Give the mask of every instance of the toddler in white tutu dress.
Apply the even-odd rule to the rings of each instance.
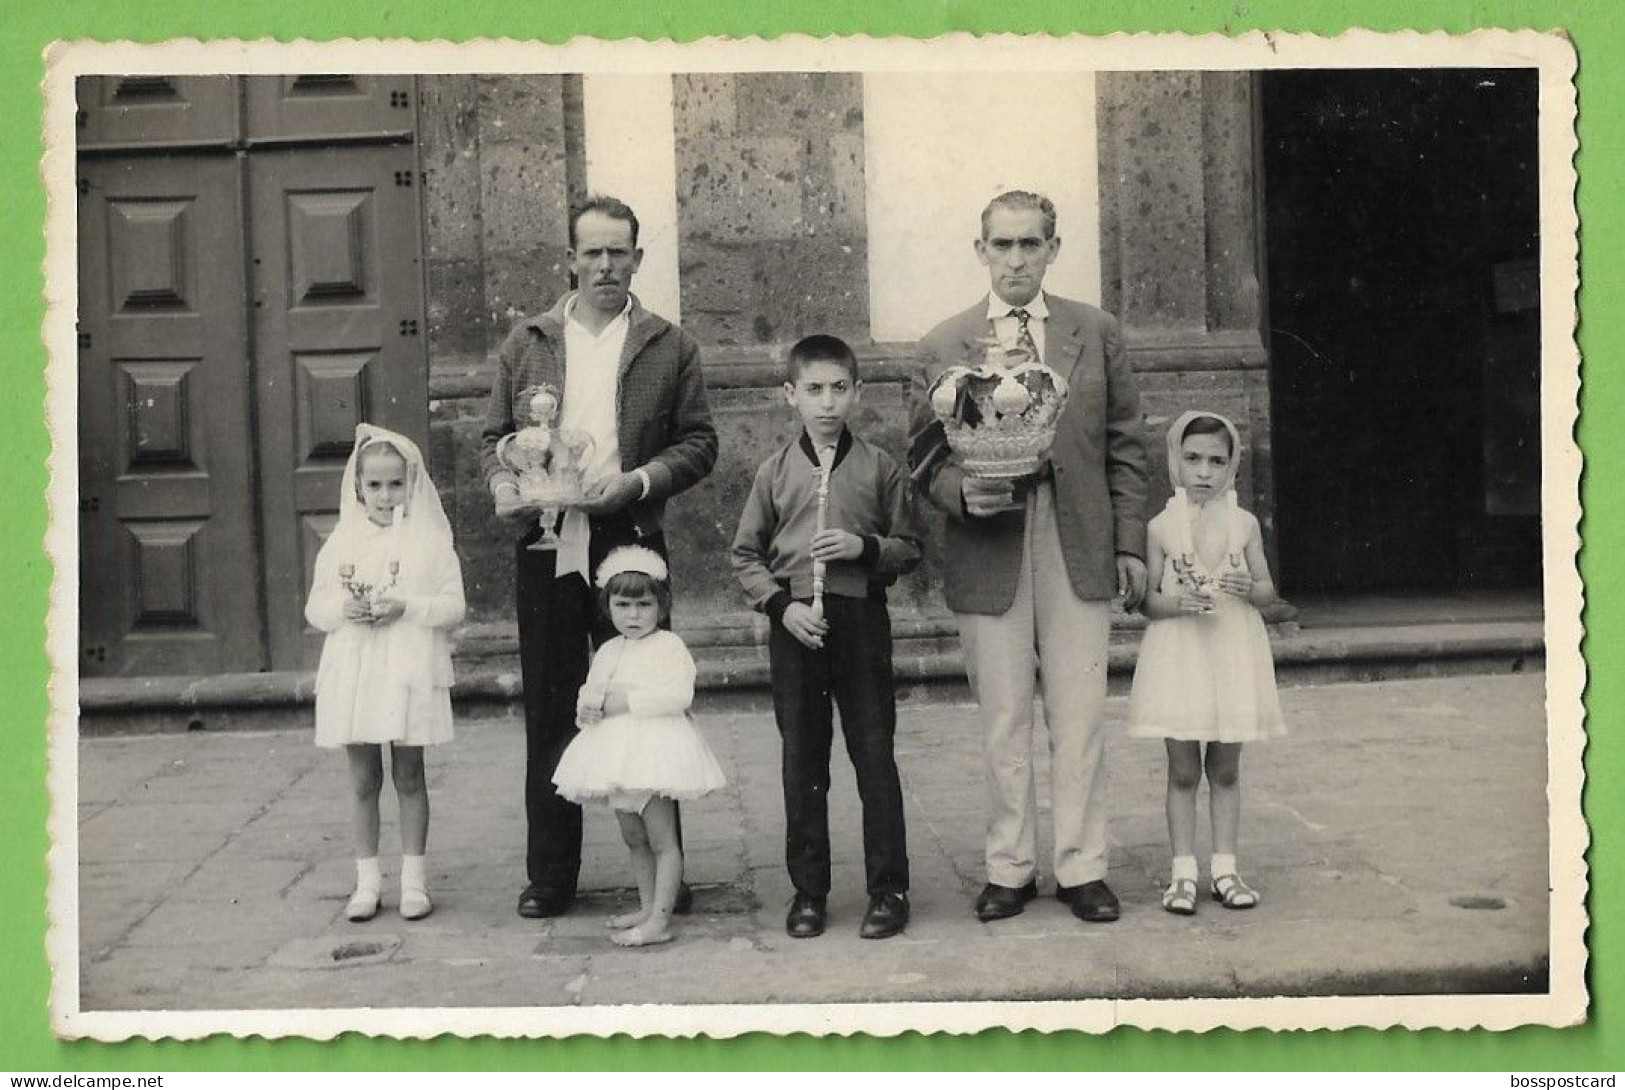
[[[1286,733],[1277,693],[1271,648],[1257,607],[1276,600],[1256,517],[1237,507],[1234,482],[1242,448],[1238,431],[1227,419],[1209,412],[1186,412],[1168,431],[1168,464],[1175,491],[1164,510],[1148,526],[1147,568],[1153,582],[1142,609],[1150,622],[1140,648],[1131,694],[1129,735],[1164,738],[1168,757],[1166,812],[1172,851],[1172,875],[1161,902],[1167,912],[1194,915],[1197,899],[1195,844],[1197,791],[1205,770],[1209,785],[1212,844],[1210,891],[1228,909],[1247,909],[1258,905],[1260,895],[1238,877],[1235,858],[1240,814],[1239,764],[1242,744]]]
[[[595,654],[578,699],[576,724],[582,729],[562,754],[553,778],[561,795],[573,801],[606,800],[614,810],[630,854],[640,902],[639,911],[609,918],[613,942],[625,947],[667,943],[674,937],[671,919],[684,865],[677,830],[675,801],[698,798],[724,786],[725,778],[717,760],[688,715],[694,692],[696,666],[681,638],[659,626],[671,609],[667,564],[655,551],[639,546],[624,546],[608,553],[595,576],[604,609],[619,635],[603,644]]]
[[[424,873],[429,807],[422,748],[452,739],[450,628],[463,620],[466,602],[449,524],[417,446],[405,436],[362,423],[343,475],[338,523],[318,553],[305,613],[311,624],[326,633],[316,681],[316,745],[346,749],[350,774],[353,835],[357,857],[357,885],[344,910],[350,920],[369,920],[379,909],[382,877],[378,856],[383,745],[390,746],[390,768],[399,803],[402,850],[400,914],[410,920],[427,916],[432,909]]]

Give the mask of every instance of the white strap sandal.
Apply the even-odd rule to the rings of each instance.
[[[1192,879],[1184,878],[1176,878],[1171,880],[1162,895],[1161,903],[1164,910],[1172,914],[1191,916],[1196,914],[1197,892],[1196,882]]]
[[[1255,908],[1260,902],[1260,895],[1245,883],[1238,875],[1233,873],[1217,876],[1212,881],[1212,895],[1214,900],[1218,901],[1227,909],[1239,910]]]

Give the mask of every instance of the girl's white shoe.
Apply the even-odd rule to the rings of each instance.
[[[372,919],[376,914],[380,906],[381,898],[380,890],[376,888],[358,887],[348,899],[344,911],[347,919],[354,922],[360,922]]]
[[[423,855],[403,855],[400,876],[401,888],[399,906],[400,915],[406,920],[418,920],[432,913],[433,905],[426,891],[425,859]]]
[[[419,888],[413,889],[403,888],[400,898],[399,909],[400,915],[406,920],[417,920],[429,916],[433,910],[433,904],[425,889]]]

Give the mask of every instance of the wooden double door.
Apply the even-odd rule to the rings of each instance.
[[[301,614],[316,553],[335,521],[340,479],[358,421],[378,423],[425,441],[427,430],[427,364],[415,86],[411,76],[86,77],[78,83],[80,670],[83,676],[189,674],[309,668],[320,644]]]

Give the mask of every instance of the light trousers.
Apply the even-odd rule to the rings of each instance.
[[[987,880],[1002,886],[1020,887],[1035,876],[1038,803],[1036,784],[1035,674],[1041,679],[1049,742],[1055,878],[1068,888],[1107,876],[1107,770],[1102,719],[1106,690],[1110,605],[1108,601],[1084,601],[1076,597],[1067,574],[1056,524],[1052,484],[1044,481],[1027,494],[1027,517],[1019,577],[1012,606],[1002,615],[957,614],[969,679],[982,719],[989,811],[986,839]]]

